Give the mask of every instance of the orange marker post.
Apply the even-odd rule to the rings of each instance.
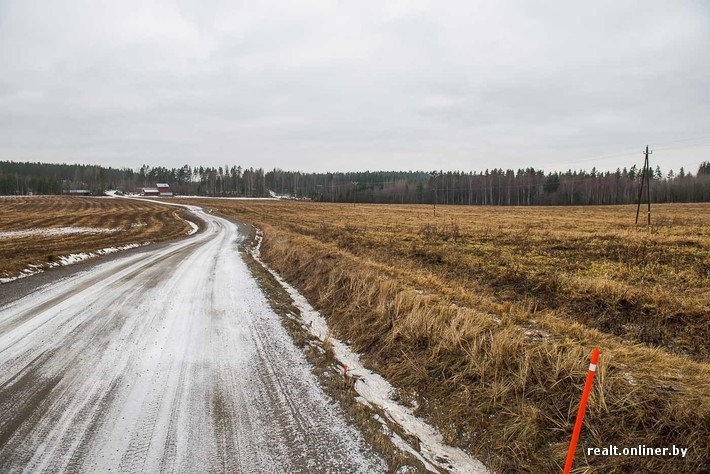
[[[347,377],[348,367],[347,363],[346,365],[345,363],[343,366],[343,374],[346,378]]]
[[[591,361],[587,376],[574,427],[571,441],[564,469],[563,474],[569,474],[571,470],[573,462],[577,444],[588,399],[591,389],[595,373],[600,352],[598,348],[592,350]]]

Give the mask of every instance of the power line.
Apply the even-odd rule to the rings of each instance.
[[[648,209],[648,225],[650,228],[651,220],[651,209],[650,205],[651,201],[650,196],[650,170],[649,155],[653,153],[647,145],[644,154],[645,157],[644,162],[641,182],[638,201],[636,217],[636,226],[638,223],[639,214],[640,210],[641,200],[643,193],[644,186],[644,182],[646,182]]]

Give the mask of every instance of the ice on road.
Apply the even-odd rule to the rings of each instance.
[[[206,231],[157,250],[117,258],[0,307],[0,472],[380,472],[385,465],[367,446],[360,434],[347,423],[339,409],[321,390],[301,352],[292,343],[249,272],[237,249],[243,237],[234,223],[201,212]]]

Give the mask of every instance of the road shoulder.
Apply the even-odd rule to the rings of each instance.
[[[240,232],[244,230],[248,237],[241,249],[241,254],[251,273],[259,285],[272,309],[280,317],[284,327],[298,348],[302,350],[323,390],[339,405],[351,423],[360,431],[376,453],[386,460],[389,473],[420,473],[429,472],[421,461],[411,454],[399,449],[385,430],[381,421],[383,417],[375,408],[359,402],[359,395],[354,388],[354,379],[344,371],[344,367],[335,357],[332,347],[311,334],[305,326],[300,314],[291,297],[279,283],[247,250],[254,240],[255,231],[252,227],[238,221],[228,219],[240,226]]]

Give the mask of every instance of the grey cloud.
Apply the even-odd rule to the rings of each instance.
[[[709,74],[710,14],[703,2],[600,2],[584,5],[558,1],[536,2],[325,2],[300,5],[261,2],[131,1],[112,4],[68,0],[60,3],[7,1],[0,4],[0,159],[85,160],[120,166],[240,163],[244,165],[312,170],[368,169],[483,169],[498,166],[588,167],[596,154],[605,168],[616,169],[619,152],[642,147],[647,141],[666,145],[680,139],[704,136],[710,127]],[[672,148],[654,158],[667,160],[662,167],[697,166],[703,155]]]

